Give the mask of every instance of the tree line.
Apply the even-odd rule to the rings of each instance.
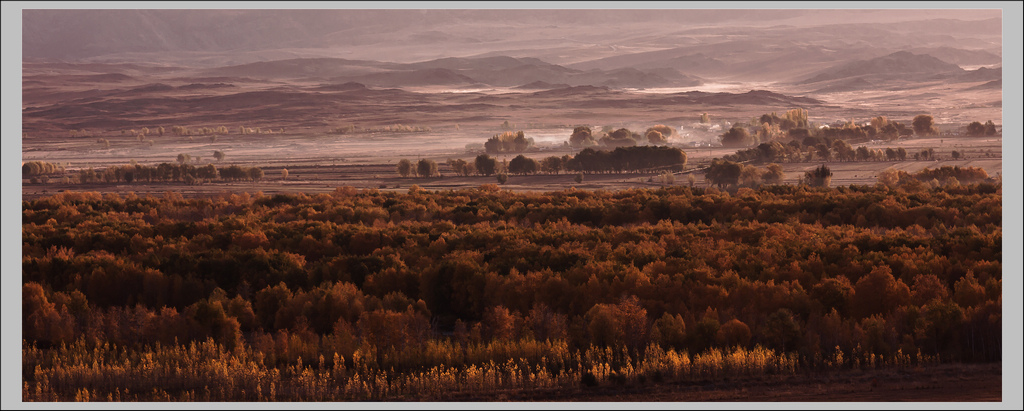
[[[884,140],[891,141],[912,135],[927,136],[939,135],[939,131],[932,116],[927,114],[918,115],[913,118],[910,126],[889,119],[885,116],[875,116],[867,124],[858,125],[851,121],[817,127],[812,127],[808,119],[808,112],[804,109],[793,109],[788,111],[780,118],[775,112],[754,118],[747,122],[738,122],[719,136],[722,145],[728,147],[746,147],[778,141],[783,142],[801,141],[810,137],[830,140],[843,140],[853,142],[873,140]],[[969,131],[977,126],[968,126]]]
[[[935,169],[925,168],[912,174],[905,171],[888,168],[878,174],[878,183],[888,187],[905,186],[912,190],[922,189],[926,186],[938,186],[983,183],[995,183],[984,169],[975,167],[943,166]],[[762,169],[750,164],[715,158],[705,170],[705,180],[720,188],[756,188],[762,185],[773,185],[782,184],[784,173],[780,165],[772,162]],[[803,174],[799,183],[814,187],[827,187],[831,184],[832,170],[827,166],[822,164]]]
[[[993,136],[997,134],[997,129],[995,125],[990,119],[983,124],[978,121],[974,121],[969,124],[966,128],[967,135],[972,136]]]
[[[598,136],[589,126],[579,126],[575,127],[567,142],[572,148],[585,148],[604,147],[610,149],[635,146],[650,145],[658,146],[667,144],[670,138],[678,136],[677,131],[671,127],[661,124],[650,127],[644,132],[633,131],[626,128],[615,129],[611,127],[604,127]]]
[[[765,142],[751,148],[738,150],[733,154],[723,156],[724,160],[741,162],[774,163],[819,161],[837,161],[841,162],[862,161],[904,161],[911,155],[904,147],[878,149],[873,149],[863,145],[855,148],[845,140],[826,137],[806,137],[800,140],[794,139],[784,143],[777,141]],[[934,158],[934,149],[926,149],[913,154],[914,159],[928,160]]]
[[[680,149],[666,146],[633,146],[629,147],[619,147],[612,150],[597,150],[593,148],[585,148],[575,155],[550,156],[537,160],[521,154],[506,162],[501,162],[487,154],[481,154],[475,157],[472,162],[461,159],[449,159],[446,163],[452,172],[459,176],[479,175],[484,176],[506,173],[518,175],[529,175],[541,173],[556,174],[565,171],[585,173],[635,173],[667,170],[676,172],[684,169],[687,161],[686,153]],[[434,177],[439,175],[436,162],[429,159],[420,159],[414,168],[412,161],[404,158],[397,163],[396,172],[403,177],[415,175],[421,177]]]
[[[138,164],[130,164],[99,169],[92,168],[82,169],[77,172],[77,183],[86,184],[101,182],[110,183],[122,183],[183,182],[187,184],[195,184],[207,181],[223,180],[228,181],[258,181],[265,177],[261,167],[249,167],[234,165],[219,168],[213,164],[198,167],[188,163],[182,162],[177,164],[167,163],[161,163],[153,166]]]

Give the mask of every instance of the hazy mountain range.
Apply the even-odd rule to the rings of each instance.
[[[1002,19],[999,10],[679,10],[22,10],[22,117],[49,128],[156,124],[186,112],[192,121],[289,121],[312,126],[329,124],[343,112],[347,121],[378,122],[410,117],[419,122],[490,121],[499,112],[560,121],[621,114],[621,109],[674,121],[686,110],[742,105],[783,109],[807,106],[841,110],[837,102],[864,98],[859,91],[874,91],[869,104],[857,109],[903,115],[924,110],[966,116],[963,107],[989,108],[1001,106]],[[971,92],[969,104],[937,94]],[[368,101],[386,102],[388,106],[368,106]]]
[[[997,10],[261,10],[23,10],[23,58],[28,61],[39,60],[77,62],[130,62],[197,67],[214,67],[299,58],[333,58],[403,63],[434,61],[435,68],[458,63],[444,58],[508,56],[538,67],[550,64],[577,70],[655,69],[670,68],[688,76],[787,80],[848,61],[880,57],[899,51],[930,55],[948,63],[969,66],[1000,64],[1002,24]]]

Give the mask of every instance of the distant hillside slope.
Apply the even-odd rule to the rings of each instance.
[[[726,68],[726,63],[701,51],[694,50],[696,47],[688,46],[661,50],[620,55],[582,62],[569,65],[570,68],[583,70],[602,69],[614,69],[627,67],[640,68],[671,68],[690,73],[711,73]]]
[[[948,47],[931,47],[913,48],[906,51],[916,54],[926,54],[937,58],[945,62],[963,66],[978,65],[987,65],[998,64],[1002,62],[1002,56],[983,50],[970,50]]]
[[[452,70],[441,68],[429,68],[427,69],[393,71],[369,74],[352,77],[340,77],[331,80],[336,81],[346,80],[352,82],[352,81],[372,86],[387,87],[446,85],[465,85],[477,83],[475,79],[460,74]]]
[[[983,67],[976,70],[966,71],[956,77],[957,81],[965,82],[984,81],[1001,80],[1002,76],[1002,68],[1000,67],[991,69]]]
[[[474,58],[445,58],[412,63],[400,63],[332,58],[303,58],[261,62],[206,69],[200,72],[201,76],[249,77],[268,79],[300,79],[327,80],[333,83],[357,82],[372,86],[391,87],[436,85],[483,84],[498,87],[513,87],[533,83],[564,84],[574,86],[591,85],[621,88],[672,87],[694,86],[702,84],[702,79],[671,68],[642,69],[628,68],[583,71],[545,62],[535,58],[516,58],[505,56]]]
[[[437,59],[421,62],[409,63],[403,66],[410,69],[430,69],[437,68],[453,70],[500,70],[527,65],[538,66],[550,66],[561,67],[543,61],[536,58],[518,58],[506,56],[493,56],[491,57],[467,58],[460,58],[454,57]]]
[[[799,84],[807,84],[868,75],[883,75],[894,79],[907,80],[913,80],[940,74],[958,74],[965,71],[956,64],[947,63],[930,55],[920,55],[905,51],[901,51],[873,59],[857,61],[826,69],[798,83]]]
[[[327,78],[367,74],[395,67],[395,65],[376,61],[358,60],[351,60],[336,58],[301,58],[270,61],[220,67],[205,70],[201,74],[211,76],[241,76],[263,78]]]

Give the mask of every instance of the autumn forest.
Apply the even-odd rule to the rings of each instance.
[[[725,189],[678,186],[650,189],[512,193],[489,183],[474,189],[427,191],[414,186],[404,193],[342,187],[329,194],[231,194],[189,200],[171,191],[161,197],[71,192],[23,202],[23,396],[25,401],[240,401],[453,400],[464,394],[688,381],[1001,360],[1002,344],[1001,183],[941,184],[932,170],[913,175],[905,173],[873,186],[771,185]]]

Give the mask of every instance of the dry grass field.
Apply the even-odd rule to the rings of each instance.
[[[469,396],[457,400],[474,401],[570,401],[593,402],[731,402],[743,403],[814,402],[989,402],[1002,400],[1002,366],[998,364],[955,364],[923,367],[903,370],[851,371],[817,375],[801,375],[746,379],[742,378],[717,382],[633,385],[580,389],[570,392],[553,390],[548,392],[509,392],[499,398],[476,398]]]

